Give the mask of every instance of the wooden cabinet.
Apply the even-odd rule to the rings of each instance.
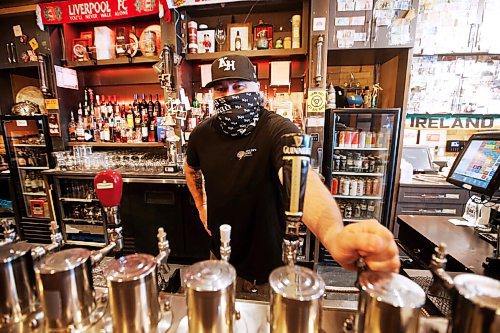
[[[396,210],[396,216],[401,215],[417,215],[440,216],[459,216],[463,215],[465,206],[469,197],[468,191],[447,183],[432,184],[420,182],[416,182],[411,184],[405,184],[401,183],[399,187],[399,192]],[[399,225],[396,223],[394,227],[394,234],[397,235],[399,230]]]

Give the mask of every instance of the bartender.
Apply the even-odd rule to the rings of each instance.
[[[283,265],[281,257],[285,225],[280,188],[282,157],[281,135],[292,133],[299,133],[299,129],[288,119],[264,109],[264,99],[260,92],[255,70],[249,58],[239,55],[228,55],[215,60],[211,65],[212,81],[205,86],[214,89],[214,103],[216,114],[199,125],[191,133],[184,164],[187,184],[196,204],[202,223],[211,237],[211,251],[216,257],[220,257],[219,225],[226,224],[232,225],[231,264],[238,270],[237,289],[241,291],[249,291],[252,287],[263,293],[267,292],[266,283],[273,268]],[[328,250],[336,261],[346,269],[354,270],[356,261],[361,255],[371,270],[398,272],[400,265],[397,248],[391,232],[374,220],[352,224],[344,227],[341,214],[334,200],[316,173],[310,170],[308,174],[304,206],[303,222]]]

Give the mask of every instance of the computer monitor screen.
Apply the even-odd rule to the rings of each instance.
[[[419,172],[432,171],[433,169],[432,164],[432,160],[429,147],[425,146],[403,146],[403,158],[413,166],[413,171]]]
[[[448,176],[447,181],[458,186],[468,189],[481,194],[492,195],[498,189],[500,177],[499,176],[500,154],[500,131],[494,133],[473,135],[469,140],[465,148],[457,158]]]

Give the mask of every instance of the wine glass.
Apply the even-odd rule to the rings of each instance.
[[[224,26],[221,22],[219,22],[216,28],[215,33],[215,39],[216,41],[219,45],[219,51],[222,51],[222,45],[225,43],[226,39],[226,32]]]

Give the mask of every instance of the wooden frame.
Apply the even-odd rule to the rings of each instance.
[[[93,44],[93,31],[88,31],[84,32],[81,32],[80,35],[80,39],[87,39],[89,42],[89,46],[92,46]]]
[[[228,24],[227,26],[229,41],[229,51],[235,51],[235,41],[236,35],[239,30],[240,34],[241,40],[242,47],[241,45],[241,50],[252,50],[252,23],[236,23],[232,24]]]
[[[89,40],[87,39],[75,38],[72,42],[72,55],[73,61],[84,61],[89,60],[89,58],[87,52],[87,47],[89,47]],[[77,49],[75,47],[78,45],[82,45],[85,49],[86,50],[80,49],[77,50],[80,52],[76,52]]]

